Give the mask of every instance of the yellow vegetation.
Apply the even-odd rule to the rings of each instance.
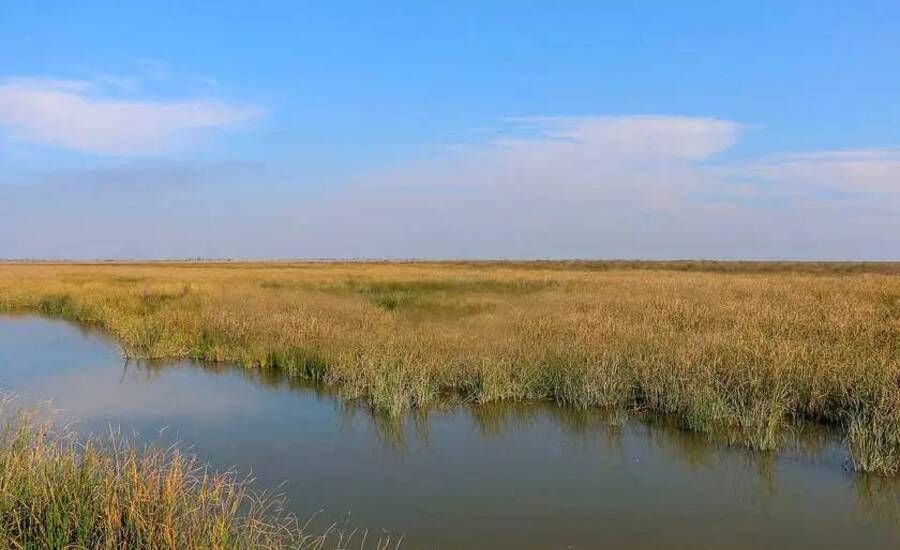
[[[127,354],[136,357],[190,357],[203,360],[239,362],[249,367],[274,368],[336,384],[347,397],[366,399],[372,406],[396,415],[411,407],[425,407],[446,396],[475,401],[542,398],[577,407],[618,407],[673,416],[684,428],[727,438],[731,442],[762,450],[775,449],[793,421],[810,420],[838,426],[847,437],[851,466],[859,470],[891,474],[900,470],[900,264],[871,264],[492,262],[488,263],[166,263],[144,264],[0,264],[0,311],[35,311],[101,326],[119,337]]]

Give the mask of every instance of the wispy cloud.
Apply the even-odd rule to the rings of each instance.
[[[723,119],[670,116],[620,116],[517,119],[509,137],[501,137],[482,144],[456,147],[437,158],[359,175],[355,187],[320,203],[309,218],[317,221],[307,229],[324,228],[344,213],[360,234],[346,243],[359,255],[378,255],[378,246],[401,251],[398,255],[549,257],[883,258],[895,257],[900,247],[900,182],[896,150],[813,152],[739,161],[716,158],[737,143],[744,125]]]
[[[900,195],[897,150],[835,151],[772,156],[751,161],[725,161],[719,155],[737,143],[743,125],[729,120],[670,116],[519,118],[492,140],[442,149],[427,160],[405,162],[377,171],[364,171],[342,185],[307,187],[295,183],[303,175],[300,167],[293,175],[232,166],[127,166],[122,170],[61,173],[44,182],[0,189],[0,255],[26,256],[135,257],[345,257],[530,258],[534,257],[896,259],[900,244]],[[45,201],[50,187],[65,201]]]
[[[537,131],[538,135],[530,139],[498,140],[497,144],[503,146],[543,147],[551,143],[562,145],[559,149],[580,149],[587,154],[611,160],[676,159],[696,160],[705,158],[729,148],[737,139],[741,125],[731,121],[713,118],[651,115],[624,116],[540,117],[516,118],[511,121],[517,125]]]
[[[518,194],[534,188],[554,191],[591,190],[608,200],[632,194],[640,202],[651,204],[661,195],[695,201],[742,202],[762,195],[821,198],[839,193],[875,194],[900,198],[900,149],[837,150],[774,155],[753,160],[725,162],[715,158],[738,142],[743,125],[736,122],[713,118],[666,116],[594,116],[590,117],[542,117],[515,119],[509,136],[496,138],[481,144],[459,146],[426,161],[403,164],[385,170],[360,174],[356,181],[369,185],[427,188],[460,187],[479,188],[504,187]]]
[[[191,145],[206,132],[232,128],[259,117],[262,111],[258,107],[237,105],[213,98],[205,97],[171,100],[126,99],[100,95],[97,81],[45,79],[9,79],[0,83],[0,127],[15,140],[94,155],[129,156],[154,156]]]
[[[874,193],[900,196],[900,149],[881,149],[879,150],[847,150],[816,152],[784,155],[769,159],[741,168],[746,174],[766,179],[784,186],[797,187],[801,186],[824,190],[854,193]]]
[[[675,195],[684,195],[696,190],[712,177],[698,168],[705,161],[730,147],[738,138],[741,126],[734,122],[720,119],[667,116],[620,116],[616,117],[543,117],[512,120],[514,137],[501,137],[482,144],[457,147],[436,159],[390,168],[379,173],[363,173],[357,180],[366,185],[426,188],[444,187],[481,189],[502,188],[514,196],[530,193],[558,193],[562,195],[590,195],[609,204],[616,200],[628,200],[655,208],[670,202]]]

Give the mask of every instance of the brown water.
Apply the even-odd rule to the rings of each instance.
[[[235,466],[242,472],[252,471],[260,488],[281,488],[299,517],[313,516],[317,528],[335,521],[404,537],[407,547],[446,548],[782,548],[900,548],[900,488],[892,482],[850,474],[842,467],[846,457],[839,441],[820,430],[801,435],[795,446],[775,456],[748,452],[708,442],[705,438],[646,420],[621,420],[607,414],[569,410],[542,403],[449,408],[395,423],[367,412],[366,408],[339,401],[331,391],[266,373],[230,367],[208,367],[185,361],[162,364],[124,362],[116,343],[98,332],[36,317],[0,317],[0,386],[27,401],[51,400],[62,416],[77,418],[80,431],[104,432],[112,424],[142,440],[167,445],[175,441],[217,467]]]

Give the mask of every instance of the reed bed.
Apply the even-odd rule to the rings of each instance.
[[[127,356],[149,358],[187,357],[207,361],[236,361],[250,368],[272,368],[338,385],[345,398],[364,399],[373,407],[397,415],[451,398],[483,403],[501,400],[550,399],[569,407],[612,407],[668,415],[684,428],[761,451],[776,450],[796,422],[813,421],[838,427],[846,439],[850,469],[888,475],[900,473],[900,264],[687,262],[371,263],[292,263],[0,264],[0,310],[36,312],[100,326],[118,336]]]
[[[174,448],[162,450],[150,447],[136,448],[113,433],[107,438],[90,437],[82,441],[47,417],[46,411],[15,409],[5,397],[0,407],[0,548],[217,549],[268,549],[395,548],[387,539],[374,541],[372,546],[366,546],[365,534],[332,528],[319,535],[309,535],[295,517],[284,510],[281,499],[252,491],[251,480],[238,477],[234,472],[216,473]]]

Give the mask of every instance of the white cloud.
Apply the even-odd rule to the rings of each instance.
[[[355,186],[320,200],[296,232],[329,236],[335,250],[351,250],[359,256],[500,257],[637,257],[799,258],[895,258],[900,246],[900,191],[895,171],[896,153],[889,151],[849,151],[774,157],[751,163],[715,159],[737,141],[742,125],[722,119],[661,116],[545,118],[519,120],[515,137],[501,138],[479,145],[459,146],[430,160],[359,175]],[[832,191],[857,190],[851,198]]]
[[[742,169],[745,173],[787,186],[808,186],[825,190],[844,192],[857,192],[900,195],[900,150],[884,149],[880,150],[852,150],[819,152],[785,155],[749,166]]]
[[[721,119],[659,116],[518,119],[502,139],[450,148],[422,161],[405,163],[377,172],[365,171],[344,185],[302,186],[276,172],[241,173],[232,166],[165,169],[134,165],[123,172],[58,173],[53,193],[66,200],[45,201],[50,183],[0,188],[0,256],[91,257],[295,257],[572,258],[896,259],[900,245],[900,192],[896,170],[897,150],[815,152],[743,162],[721,160],[715,156],[735,144],[742,125]]]
[[[0,84],[0,126],[16,140],[96,155],[133,156],[149,156],[161,154],[190,144],[197,138],[199,132],[231,128],[260,116],[259,108],[232,105],[212,98],[195,98],[169,101],[127,100],[92,95],[96,88],[93,82],[72,80],[11,79]]]
[[[664,206],[679,209],[692,202],[692,208],[714,205],[719,210],[757,199],[808,202],[832,199],[839,194],[853,193],[872,200],[871,194],[900,200],[900,149],[842,150],[777,155],[754,161],[711,162],[716,155],[735,145],[743,125],[726,119],[667,116],[601,117],[545,117],[514,120],[517,130],[528,130],[531,135],[499,138],[481,144],[458,146],[432,159],[359,175],[356,182],[383,187],[505,189],[511,194],[544,192],[591,197],[608,205],[627,200],[641,211]]]
[[[467,189],[477,199],[521,203],[530,197],[545,202],[573,201],[595,205],[596,209],[630,209],[634,215],[681,207],[679,203],[692,194],[739,194],[747,192],[738,186],[713,182],[714,175],[702,168],[703,163],[735,142],[740,130],[740,124],[721,119],[666,116],[622,116],[618,117],[581,117],[516,119],[517,129],[532,131],[531,137],[502,138],[483,144],[458,147],[437,159],[358,176],[363,188],[373,185],[388,188],[407,187],[420,189],[435,188]]]
[[[711,118],[645,115],[641,116],[570,117],[538,117],[514,119],[523,125],[538,130],[544,139],[532,140],[504,140],[500,144],[529,146],[545,144],[555,139],[559,144],[584,149],[586,153],[609,159],[679,159],[694,160],[706,158],[728,148],[736,141],[741,126],[731,121]]]

